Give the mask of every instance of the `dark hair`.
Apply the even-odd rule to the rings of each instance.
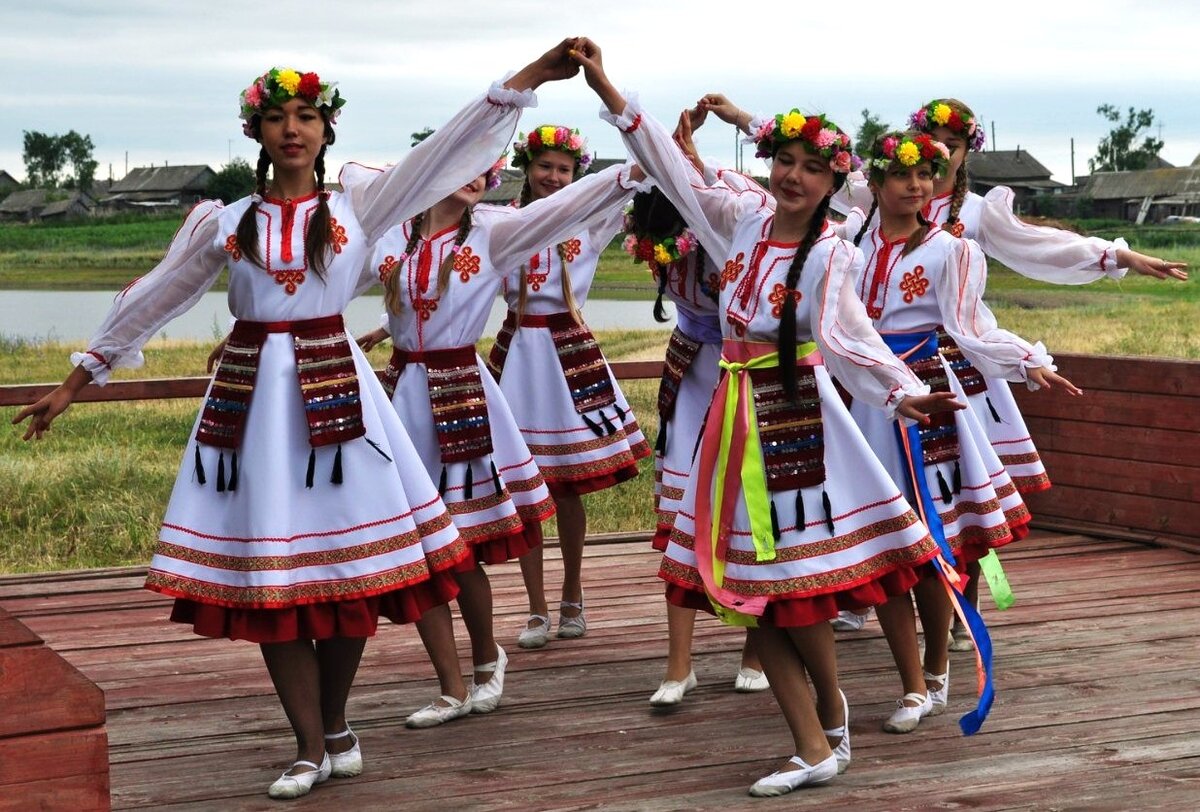
[[[942,228],[949,230],[958,223],[960,211],[968,191],[969,180],[967,168],[967,160],[971,147],[970,139],[962,135],[964,143],[964,154],[962,162],[956,173],[951,201],[946,222]],[[975,115],[971,108],[961,101],[953,98],[934,99],[930,104],[945,104],[965,120],[974,119]],[[930,133],[939,125],[932,122],[927,122],[923,130]]]
[[[305,255],[317,276],[323,280],[329,257],[329,249],[333,232],[324,179],[325,167],[324,160],[327,147],[335,142],[335,131],[323,112],[324,125],[324,142],[316,158],[314,167],[317,181],[318,203],[305,235]],[[265,267],[259,248],[257,216],[258,202],[253,200],[240,219],[236,229],[237,244],[243,255],[249,262],[260,267]],[[256,193],[261,197],[266,195],[267,172],[272,163],[265,148],[261,146],[256,169]],[[261,115],[255,114],[248,123],[255,140],[261,140]]]
[[[652,187],[650,191],[635,193],[630,214],[635,237],[649,237],[656,242],[680,235],[687,225],[677,209],[658,187]],[[659,267],[657,295],[653,308],[653,317],[657,322],[664,323],[671,320],[663,308],[663,300],[670,278],[669,267]],[[695,245],[697,274],[703,273],[703,249],[699,244]]]

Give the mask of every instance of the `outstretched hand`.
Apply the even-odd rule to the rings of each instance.
[[[1067,379],[1059,375],[1048,367],[1037,367],[1028,369],[1026,378],[1042,388],[1051,389],[1056,385],[1060,386],[1071,396],[1083,395],[1083,390]]]
[[[568,79],[579,73],[579,66],[570,58],[569,53],[578,38],[566,38],[520,70],[505,83],[506,87],[520,91],[535,89],[546,82]]]
[[[41,439],[45,432],[49,431],[53,420],[70,406],[78,392],[91,381],[91,374],[80,365],[75,367],[60,386],[34,403],[20,409],[11,421],[13,425],[18,425],[28,418],[32,418],[22,439],[27,441],[32,438]]]
[[[1160,279],[1172,278],[1181,281],[1186,281],[1189,277],[1187,270],[1188,264],[1183,262],[1170,261],[1128,250],[1118,250],[1117,259],[1119,264],[1132,270],[1139,274],[1151,276]]]
[[[626,101],[610,82],[604,70],[601,51],[598,45],[586,37],[581,37],[576,40],[573,48],[569,50],[569,55],[583,70],[586,82],[595,92],[611,113],[619,116],[625,111]]]
[[[906,396],[896,408],[896,413],[920,423],[927,423],[930,415],[936,413],[961,410],[967,408],[962,402],[955,400],[955,394],[951,392],[933,392],[926,395],[920,395]]]
[[[228,336],[218,343],[210,353],[206,361],[206,370],[210,375],[214,370],[222,356],[228,340]]]
[[[673,135],[673,139],[683,154],[702,175],[704,171],[704,166],[693,141],[692,132],[697,125],[693,123],[698,119],[702,123],[707,112],[702,112],[697,116],[695,108],[682,110],[679,121]]]
[[[744,132],[749,133],[750,114],[746,113],[722,94],[716,93],[710,93],[703,96],[697,104],[697,108],[706,112],[711,112],[723,121],[734,125]]]
[[[380,327],[357,338],[356,341],[359,346],[364,352],[368,352],[381,343],[390,337],[386,330]]]

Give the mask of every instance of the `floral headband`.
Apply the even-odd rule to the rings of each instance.
[[[645,262],[665,266],[678,261],[694,250],[698,243],[696,236],[686,227],[677,235],[660,239],[648,234],[638,235],[632,214],[627,212],[624,219],[624,229],[626,236],[622,244],[623,250],[637,263]]]
[[[500,155],[500,157],[486,172],[485,190],[490,191],[500,186],[503,181],[502,171],[506,166],[508,158],[507,152]]]
[[[934,140],[928,133],[898,132],[889,132],[877,140],[873,147],[869,163],[872,170],[886,171],[895,161],[905,167],[911,167],[923,161],[930,162],[937,177],[943,177],[949,168],[950,152],[944,143]]]
[[[576,160],[576,177],[583,174],[592,161],[592,156],[586,152],[587,142],[577,129],[569,129],[563,126],[543,125],[530,131],[527,137],[522,133],[513,146],[514,151],[513,166],[519,169],[525,169],[530,165],[537,154],[547,150],[557,150],[569,155]]]
[[[835,173],[847,174],[861,167],[862,162],[852,151],[849,136],[823,115],[806,116],[794,108],[789,113],[775,115],[773,119],[766,120],[748,140],[757,144],[756,157],[767,158],[772,157],[781,145],[800,139],[814,153],[829,160],[829,164]]]
[[[249,137],[254,137],[250,123],[254,116],[263,114],[266,109],[280,106],[292,98],[302,98],[320,110],[330,124],[334,124],[341,108],[347,101],[336,88],[336,83],[323,82],[315,72],[300,73],[290,68],[273,68],[256,80],[240,94],[240,117],[243,121],[243,133]]]
[[[920,131],[929,132],[938,127],[945,127],[966,140],[969,150],[977,152],[982,150],[986,141],[985,131],[969,111],[957,109],[944,101],[934,100],[910,115],[910,126]]]

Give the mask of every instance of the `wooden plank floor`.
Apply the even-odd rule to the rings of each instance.
[[[351,702],[351,717],[362,739],[368,769],[361,778],[325,783],[292,809],[729,809],[781,807],[835,809],[1198,809],[1200,799],[1200,555],[1124,542],[1042,532],[1009,549],[1004,559],[1019,602],[1007,612],[986,611],[997,649],[998,697],[990,719],[979,736],[962,738],[955,719],[971,706],[972,654],[952,654],[952,713],[926,721],[915,735],[893,736],[879,730],[900,691],[885,643],[874,620],[864,631],[841,636],[838,649],[843,686],[850,702],[854,761],[848,773],[826,787],[801,791],[780,802],[748,799],[747,786],[790,754],[788,733],[769,694],[738,695],[731,690],[741,637],[706,617],[697,625],[694,663],[701,685],[675,712],[652,712],[646,702],[664,668],[665,626],[656,556],[644,542],[589,546],[585,568],[589,625],[588,637],[529,653],[514,646],[525,604],[516,566],[492,567],[499,636],[512,655],[504,706],[497,712],[422,731],[405,730],[403,716],[434,698],[437,688],[413,627],[387,627],[369,644]],[[293,754],[291,738],[254,645],[200,639],[165,619],[169,602],[141,589],[137,571],[115,571],[0,578],[0,603],[104,689],[107,697],[113,808],[279,809],[264,790]],[[560,577],[552,553],[547,560],[548,583]]]

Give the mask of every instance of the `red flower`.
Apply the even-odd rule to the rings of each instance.
[[[644,237],[638,242],[637,253],[637,259],[648,262],[654,259],[654,242],[648,237]]]
[[[309,72],[301,75],[298,90],[298,95],[306,98],[315,100],[319,96],[321,91],[319,76],[315,73]]]
[[[529,133],[527,143],[528,149],[531,151],[537,150],[541,145],[541,140],[537,129],[535,129]]]
[[[922,158],[930,160],[936,157],[939,153],[933,143],[932,138],[926,134],[915,139],[919,147]]]
[[[955,111],[952,111],[947,121],[947,127],[954,131],[960,131],[963,127],[963,121],[959,113]]]
[[[801,130],[801,136],[807,140],[813,140],[822,128],[820,117],[812,116],[807,118],[805,123]]]

